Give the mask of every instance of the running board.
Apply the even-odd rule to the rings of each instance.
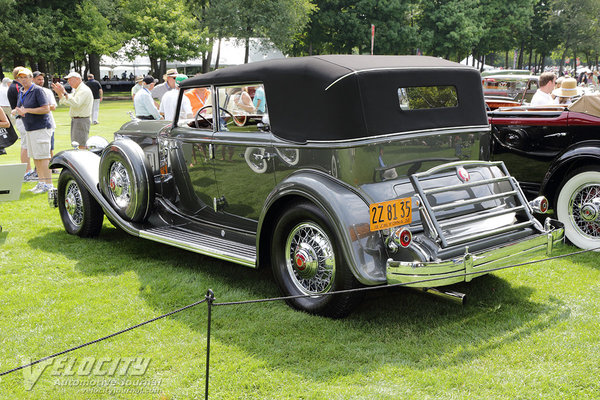
[[[209,256],[220,259],[254,268],[256,267],[256,247],[202,233],[195,232],[190,230],[174,226],[172,227],[160,227],[147,229],[139,231],[140,237]]]

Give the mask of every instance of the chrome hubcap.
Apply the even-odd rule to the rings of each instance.
[[[303,294],[316,294],[328,292],[331,289],[335,274],[335,258],[332,244],[328,236],[322,231],[318,225],[309,222],[300,224],[293,229],[288,237],[286,244],[287,264],[287,268],[294,284]]]
[[[595,239],[600,238],[600,223],[599,219],[600,213],[600,185],[589,184],[582,186],[575,190],[570,199],[569,208],[571,211],[571,218],[575,226],[585,235]]]
[[[125,208],[130,204],[131,198],[131,184],[128,172],[122,163],[116,162],[111,165],[109,173],[109,181],[110,193],[118,207]]]
[[[75,181],[72,180],[67,183],[65,190],[65,208],[67,212],[67,215],[72,224],[76,226],[81,226],[83,219],[83,206],[81,192],[78,186]]]

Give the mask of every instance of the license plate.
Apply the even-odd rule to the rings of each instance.
[[[392,227],[410,224],[412,220],[411,197],[370,204],[370,231],[376,231]]]

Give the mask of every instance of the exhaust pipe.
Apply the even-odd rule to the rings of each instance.
[[[435,296],[455,303],[460,305],[464,305],[466,301],[466,294],[453,291],[449,290],[445,290],[437,288],[413,288],[420,292],[425,293],[429,295]]]

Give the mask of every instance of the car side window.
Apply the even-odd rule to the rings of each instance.
[[[182,102],[178,124],[178,126],[185,126],[203,128],[208,128],[212,123],[212,109],[211,92],[210,87],[206,86],[207,87],[198,87],[185,90],[182,97]],[[191,109],[191,113],[184,112],[184,109]]]
[[[219,122],[218,131],[241,131],[248,132],[268,130],[268,111],[264,86],[259,83],[254,83],[250,84],[221,86],[216,88],[219,108]]]

